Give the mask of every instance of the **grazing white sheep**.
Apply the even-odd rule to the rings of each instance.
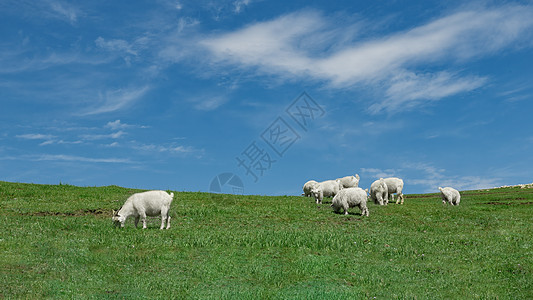
[[[402,179],[394,177],[389,177],[391,178],[385,178],[384,180],[387,186],[390,200],[392,203],[394,200],[394,195],[392,195],[396,192],[397,196],[396,204],[400,204],[399,203],[403,204],[404,200],[404,197],[402,193],[404,183]]]
[[[370,196],[374,201],[376,204],[383,205],[387,205],[388,203],[388,188],[383,178],[379,178],[381,179],[374,181],[371,185],[370,192]]]
[[[317,186],[312,189],[311,192],[315,198],[316,204],[320,203],[321,204],[324,197],[333,197],[342,189],[342,185],[339,180],[329,180],[321,182],[317,185]]]
[[[359,182],[360,178],[358,174],[355,174],[355,176],[347,176],[337,179],[340,181],[344,188],[358,187]]]
[[[314,180],[310,180],[305,183],[303,187],[303,196],[308,197],[312,196],[311,190],[316,187],[317,187],[319,183],[318,182]]]
[[[331,207],[338,213],[342,208],[344,210],[344,214],[347,215],[348,213],[348,208],[359,207],[362,216],[369,216],[369,211],[367,207],[367,190],[364,190],[358,187],[343,189],[336,194],[332,201]]]
[[[126,220],[130,216],[135,216],[135,226],[137,227],[139,219],[142,219],[144,230],[146,227],[146,216],[156,216],[161,215],[161,225],[160,229],[164,229],[166,220],[166,229],[170,229],[170,217],[168,214],[174,195],[173,193],[168,194],[167,192],[158,190],[156,191],[150,191],[134,194],[128,198],[124,204],[118,212],[113,211],[113,220],[118,227],[119,223],[122,228]]]
[[[459,205],[460,201],[460,192],[455,189],[451,187],[447,187],[443,188],[439,187],[439,189],[441,193],[443,204],[445,204],[448,202],[452,204],[453,205]]]

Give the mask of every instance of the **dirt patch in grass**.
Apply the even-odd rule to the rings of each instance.
[[[24,215],[35,216],[85,216],[90,215],[99,216],[106,215],[110,215],[112,214],[108,211],[99,209],[89,209],[85,210],[80,210],[73,212],[56,212],[44,211],[38,212],[24,213]]]
[[[532,205],[533,203],[533,202],[497,202],[493,201],[491,202],[487,202],[483,204],[492,205]],[[520,200],[524,200],[526,198],[518,198],[514,199],[506,199],[506,201]]]
[[[407,199],[411,199],[426,198],[440,198],[440,195],[438,194],[435,195],[435,194],[432,195],[430,194],[426,195],[405,195],[403,196]]]

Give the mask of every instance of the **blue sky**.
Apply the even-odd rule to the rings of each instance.
[[[307,179],[325,180],[358,173],[364,188],[380,177],[397,176],[405,179],[405,193],[438,192],[437,186],[452,186],[461,190],[531,182],[533,178],[533,1],[477,1],[465,5],[463,1],[270,1],[239,0],[223,1],[119,1],[1,0],[0,7],[0,180],[52,184],[65,183],[84,186],[117,185],[134,188],[209,191],[212,180],[219,174],[232,173],[243,180],[245,194],[298,195]],[[223,191],[232,192],[226,184]]]

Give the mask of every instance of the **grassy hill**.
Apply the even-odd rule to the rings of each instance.
[[[178,192],[172,206],[172,228],[161,232],[159,218],[150,218],[148,230],[134,229],[133,220],[129,218],[124,229],[112,227],[111,210],[119,208],[128,196],[139,191],[115,186],[103,187],[78,187],[67,185],[41,185],[0,182],[0,298],[131,298],[296,299],[369,299],[420,298],[425,299],[476,298],[524,299],[533,297],[533,189],[508,188],[463,192],[460,207],[444,206],[438,194],[406,195],[405,205],[378,206],[369,203],[370,217],[361,217],[356,207],[348,216],[333,213],[328,203],[318,206],[309,198],[290,196],[274,197]]]

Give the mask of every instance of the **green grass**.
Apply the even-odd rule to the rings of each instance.
[[[115,299],[168,298],[181,299],[392,299],[398,298],[437,299],[474,299],[478,298],[533,299],[533,189],[506,188],[487,191],[463,191],[460,207],[444,206],[437,194],[407,195],[404,205],[377,206],[369,203],[370,217],[361,217],[356,207],[348,216],[333,213],[328,203],[317,207],[312,199],[300,197],[241,196],[201,193],[178,192],[172,206],[172,226],[170,230],[159,230],[160,218],[150,218],[147,230],[136,229],[129,218],[124,229],[112,227],[111,210],[119,208],[128,196],[139,191],[114,186],[104,187],[78,187],[67,185],[41,185],[0,182],[0,298],[106,298]]]

